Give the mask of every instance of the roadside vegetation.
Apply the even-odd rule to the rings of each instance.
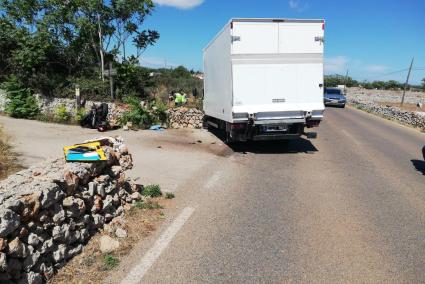
[[[95,101],[115,101],[129,104],[130,108],[123,119],[123,123],[130,122],[139,127],[145,127],[150,124],[164,121],[164,110],[168,105],[168,94],[174,90],[196,95],[189,100],[189,104],[196,106],[200,105],[199,97],[202,87],[202,80],[195,77],[196,72],[182,66],[172,69],[153,69],[140,66],[140,61],[145,50],[156,43],[160,37],[158,30],[144,29],[143,21],[154,12],[154,3],[150,0],[128,1],[86,0],[52,1],[35,0],[31,1],[9,0],[0,0],[0,88],[6,91],[9,102],[6,107],[6,114],[18,118],[35,119],[65,123],[77,123],[84,114],[80,113],[69,113],[66,108],[61,106],[51,114],[40,114],[40,109],[33,95],[40,94],[50,97],[74,98],[77,85],[84,99]],[[111,96],[108,73],[111,66],[114,74],[114,97]],[[142,100],[150,103],[145,107],[139,107]]]
[[[140,241],[148,237],[165,220],[165,215],[162,209],[168,205],[170,201],[163,198],[150,198],[144,202],[139,200],[136,204],[130,208],[126,217],[125,229],[129,235],[125,238],[119,239],[120,245],[118,249],[112,252],[103,254],[99,249],[99,241],[102,235],[107,234],[105,231],[92,238],[84,248],[82,253],[73,258],[66,266],[59,270],[58,274],[53,277],[48,283],[81,283],[83,278],[85,283],[100,283],[107,279],[119,265],[121,260],[129,254],[138,243]],[[75,274],[79,276],[77,280]]]
[[[150,197],[158,197],[162,196],[162,192],[160,186],[158,185],[147,185],[149,186],[145,186],[142,191],[142,195]]]

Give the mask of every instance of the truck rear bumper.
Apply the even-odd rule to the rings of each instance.
[[[287,123],[273,121],[268,123],[264,123],[256,124],[256,122],[249,124],[248,123],[244,124],[239,123],[235,125],[236,124],[230,124],[228,129],[229,137],[231,141],[246,141],[250,140],[254,141],[277,140],[284,140],[297,139],[304,133],[304,129],[306,126],[305,120],[297,122]]]
[[[261,141],[280,140],[291,140],[300,138],[301,134],[271,134],[273,135],[267,134],[262,134],[258,135],[254,135],[252,138],[253,141]]]

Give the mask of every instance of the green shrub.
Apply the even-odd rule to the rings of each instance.
[[[74,111],[74,116],[73,118],[74,122],[79,123],[80,123],[86,114],[87,113],[85,108],[79,108]]]
[[[124,125],[128,122],[132,123],[134,127],[137,127],[143,129],[148,127],[152,124],[153,120],[152,116],[147,109],[141,106],[140,101],[140,100],[135,97],[129,97],[124,100],[125,103],[129,105],[130,109],[129,111],[124,112],[120,120],[120,124]]]
[[[105,269],[109,270],[115,268],[119,263],[119,259],[114,256],[111,254],[108,254],[104,255],[104,265]]]
[[[165,196],[166,199],[174,199],[175,198],[175,194],[170,192],[167,192]]]
[[[142,191],[142,195],[147,196],[153,197],[157,197],[162,196],[162,192],[159,185],[149,185],[145,187],[144,187]]]
[[[59,105],[55,111],[55,113],[54,117],[56,121],[61,122],[69,122],[71,118],[71,113],[69,112],[68,111],[65,105]]]
[[[5,90],[8,101],[5,107],[5,112],[9,115],[16,118],[25,118],[34,119],[40,112],[38,104],[32,93],[31,89],[23,87],[23,86],[18,80],[15,76],[10,76],[6,81],[1,84],[0,88]]]
[[[167,106],[161,99],[156,99],[152,104],[151,109],[152,107],[154,118],[154,122],[157,123],[163,123],[167,122],[168,117],[167,112],[168,107]]]

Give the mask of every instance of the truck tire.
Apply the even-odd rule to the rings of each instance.
[[[234,141],[231,136],[230,133],[230,132],[225,131],[225,140],[226,144],[230,144],[234,143]]]
[[[209,130],[210,126],[209,128],[208,119],[208,117],[206,116],[203,117],[202,128],[205,129]]]

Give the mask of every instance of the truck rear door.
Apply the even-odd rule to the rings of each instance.
[[[233,76],[233,100],[234,106],[262,106],[270,110],[300,110],[300,104],[310,104],[323,105],[323,33],[322,22],[269,22],[265,23],[259,22],[243,23],[234,22],[233,27],[232,62]]]

